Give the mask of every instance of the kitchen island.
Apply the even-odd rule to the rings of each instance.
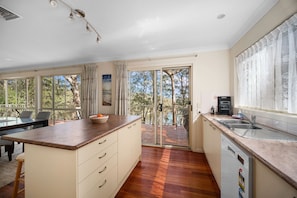
[[[61,198],[69,197],[73,198],[78,197],[114,197],[129,175],[141,158],[141,128],[140,117],[136,116],[122,116],[110,115],[108,121],[102,124],[94,124],[88,119],[84,119],[32,130],[20,133],[3,136],[3,139],[25,143],[25,196],[32,198],[38,197]]]

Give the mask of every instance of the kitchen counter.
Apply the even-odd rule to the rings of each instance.
[[[2,139],[9,140],[37,145],[64,149],[69,150],[75,150],[87,144],[103,137],[111,133],[116,130],[125,126],[134,121],[135,121],[141,118],[138,116],[127,116],[109,115],[109,119],[106,123],[98,124],[93,124],[90,119],[85,119],[72,121],[61,124],[57,124],[54,126],[45,127],[14,134],[6,135],[2,136]]]
[[[23,132],[16,134],[6,135],[4,139],[23,142],[25,146],[25,185],[26,183],[25,197],[36,198],[42,197],[45,198],[57,198],[72,197],[76,198],[93,197],[114,197],[118,191],[125,182],[134,168],[141,159],[141,121],[139,116],[124,116],[110,115],[107,123],[93,124],[90,119],[85,119],[73,121]],[[45,182],[46,177],[46,186]]]
[[[290,184],[297,190],[297,142],[291,141],[280,140],[260,139],[254,139],[241,137],[235,134],[230,130],[215,120],[216,119],[231,119],[231,116],[218,115],[204,114],[203,117],[210,121],[214,125],[218,128],[232,140],[250,153],[256,158],[272,170],[278,175]]]

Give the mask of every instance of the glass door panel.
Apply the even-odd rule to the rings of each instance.
[[[190,94],[189,89],[190,83],[190,79],[189,66],[184,68],[163,68],[162,73],[162,98],[163,103],[162,136],[162,145],[166,145],[188,147],[189,145],[189,121],[190,99]]]
[[[190,81],[189,68],[181,68],[171,69],[142,71],[129,71],[130,105],[130,115],[139,115],[142,119],[142,144],[147,145],[156,145],[161,146],[168,145],[188,147],[189,143],[188,137],[189,137],[188,125],[189,107],[190,102],[189,98],[189,83]]]

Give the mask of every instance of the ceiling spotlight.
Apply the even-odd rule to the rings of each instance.
[[[79,9],[75,9],[74,12],[74,13],[77,17],[84,18],[85,16],[85,12]]]
[[[90,32],[92,31],[91,28],[90,29],[88,22],[86,25],[86,30]]]
[[[100,39],[98,35],[96,41],[98,43],[100,43]]]
[[[52,7],[56,7],[58,3],[57,2],[56,0],[49,0],[50,4]]]
[[[72,20],[74,16],[73,17],[73,12],[72,9],[69,15],[69,18]]]

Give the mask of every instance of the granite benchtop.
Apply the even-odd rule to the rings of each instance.
[[[214,125],[222,131],[226,135],[235,142],[243,148],[268,167],[278,175],[286,181],[296,189],[297,189],[297,142],[291,141],[281,140],[259,139],[254,139],[241,137],[235,134],[230,130],[215,120],[217,118],[222,119],[227,118],[231,119],[231,116],[216,115],[208,114],[203,114],[203,117],[210,121]]]
[[[97,123],[99,124],[92,123],[90,119],[84,119],[66,122],[62,124],[57,124],[53,126],[44,127],[13,134],[7,135],[2,136],[2,139],[10,140],[20,142],[37,145],[57,148],[69,150],[75,150],[81,147],[105,136],[141,118],[142,117],[136,116],[127,116],[109,115],[109,120],[105,123]]]

